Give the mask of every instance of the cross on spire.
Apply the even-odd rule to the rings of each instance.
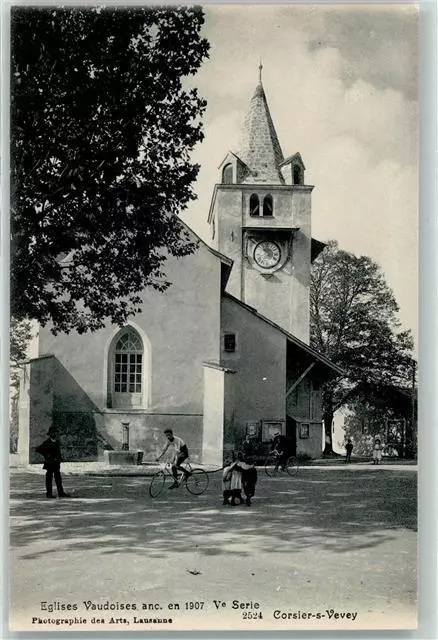
[[[260,62],[258,69],[259,67],[259,84],[262,84],[262,75],[263,65],[261,61]]]

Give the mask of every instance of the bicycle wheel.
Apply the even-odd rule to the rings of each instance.
[[[286,465],[286,469],[288,474],[292,476],[296,475],[298,472],[299,468],[299,464],[297,458],[293,456],[292,456],[288,458]]]
[[[196,495],[200,495],[205,492],[208,486],[209,482],[209,476],[204,470],[200,469],[196,469],[189,475],[185,481],[186,487],[190,494]]]
[[[266,457],[265,464],[265,471],[268,477],[273,477],[277,475],[278,471],[279,463],[278,456],[275,456],[277,455],[271,453]]]
[[[163,490],[165,483],[165,475],[163,471],[158,471],[160,472],[155,473],[151,481],[149,488],[149,493],[152,498],[156,498],[160,495]]]

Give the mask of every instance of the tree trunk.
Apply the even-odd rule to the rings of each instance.
[[[333,418],[334,416],[333,411],[325,411],[323,417],[325,436],[325,446],[323,451],[323,455],[329,455],[333,454],[333,441],[332,430]]]

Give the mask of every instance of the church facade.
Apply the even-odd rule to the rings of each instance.
[[[50,425],[59,428],[65,460],[100,460],[105,450],[125,448],[143,450],[146,460],[153,460],[163,444],[163,429],[169,427],[186,440],[193,461],[221,465],[227,452],[237,449],[247,433],[261,452],[277,431],[289,437],[294,453],[318,457],[322,449],[321,386],[326,380],[343,372],[309,346],[309,295],[311,262],[325,246],[311,238],[311,186],[305,184],[305,167],[299,152],[284,159],[260,78],[245,119],[239,151],[228,153],[220,166],[208,217],[212,237],[208,244],[199,239],[196,253],[179,259],[168,257],[165,274],[172,285],[164,294],[146,288],[142,294],[142,310],[122,328],[109,324],[93,334],[51,334],[49,326],[38,329],[38,356],[24,364],[19,403],[19,453],[25,462],[39,462],[33,448],[43,439]]]

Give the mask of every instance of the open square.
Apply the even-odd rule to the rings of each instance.
[[[274,625],[286,628],[341,628],[416,626],[416,467],[396,465],[377,468],[365,465],[302,468],[296,477],[268,478],[261,469],[253,507],[221,507],[220,473],[211,473],[208,491],[200,497],[191,496],[181,488],[155,501],[148,496],[149,477],[112,477],[65,475],[65,485],[72,495],[71,500],[45,500],[43,475],[15,470],[11,478],[11,626],[34,631],[56,627],[39,623],[37,619],[96,618],[105,620],[101,628],[114,629],[127,623],[108,622],[117,619],[128,621],[128,630],[157,629],[157,625],[132,622],[151,618],[151,610],[86,610],[85,602],[159,606],[152,615],[172,619],[172,628],[232,628],[237,624],[245,628],[268,628]],[[356,615],[354,619],[329,618],[330,612]],[[257,603],[260,609],[240,609],[240,603]],[[323,618],[298,619],[303,613],[320,614]],[[56,607],[77,603],[77,610],[66,611]],[[87,627],[84,623],[68,627],[75,631]],[[169,612],[171,605],[179,605],[181,609]],[[257,621],[248,615],[263,614]],[[233,601],[239,601],[239,608],[233,609]],[[195,608],[203,606],[203,615]]]

